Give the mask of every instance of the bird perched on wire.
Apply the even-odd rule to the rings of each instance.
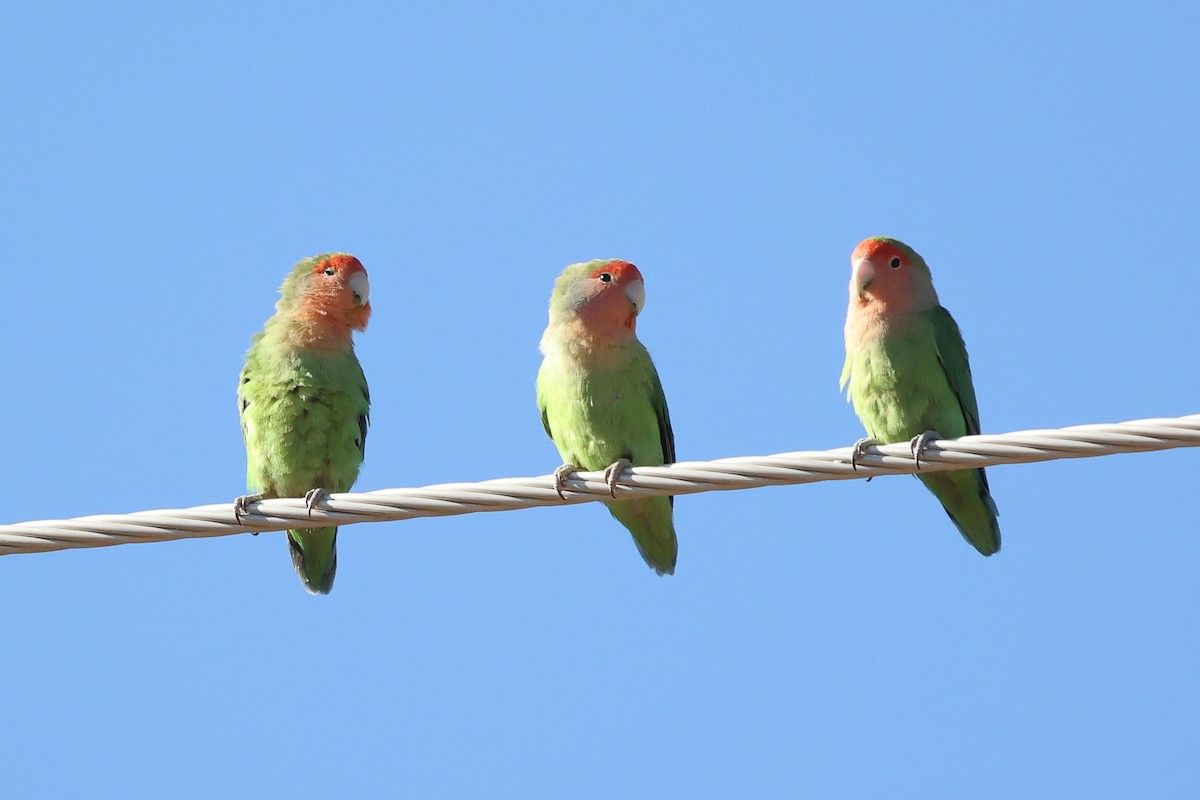
[[[851,255],[852,269],[844,334],[846,357],[840,381],[870,437],[855,444],[855,459],[861,457],[867,444],[910,440],[918,465],[924,450],[932,440],[980,433],[979,416],[967,353],[958,325],[947,310],[941,306],[926,262],[908,245],[889,237],[871,237],[858,244]],[[941,503],[964,538],[986,557],[1000,550],[998,515],[983,468],[917,475]]]
[[[358,259],[348,253],[328,253],[299,261],[282,284],[275,313],[255,336],[240,376],[238,391],[240,420],[247,454],[247,488],[253,493],[235,500],[235,515],[245,514],[250,503],[266,498],[305,496],[311,512],[330,492],[348,492],[357,478],[364,457],[369,418],[369,394],[366,379],[354,351],[353,332],[365,330],[371,311],[367,273]],[[336,526],[287,530],[287,539],[293,564],[306,590],[314,594],[329,594],[336,574]]]
[[[620,472],[630,465],[658,465],[675,461],[674,439],[664,392],[649,353],[636,336],[636,318],[645,306],[644,280],[636,265],[620,260],[596,260],[569,265],[557,279],[549,302],[549,323],[539,345],[544,358],[536,380],[537,401],[544,426],[565,463],[555,472],[555,486],[561,496],[565,476],[574,470],[604,470],[614,498]],[[642,557],[659,575],[673,573],[677,562],[677,540],[673,522],[673,497],[658,496],[605,502],[611,514],[629,530]]]

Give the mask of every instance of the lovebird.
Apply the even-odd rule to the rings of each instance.
[[[235,500],[235,515],[246,513],[248,504],[265,498],[305,496],[311,511],[330,492],[346,492],[353,486],[364,458],[369,419],[369,394],[366,379],[354,351],[352,332],[365,330],[371,311],[367,273],[358,259],[348,253],[326,253],[298,262],[283,283],[275,312],[254,337],[241,373],[238,394],[240,422],[247,454],[247,486],[251,494]],[[305,589],[312,594],[329,594],[336,573],[336,527],[287,530],[287,539],[293,563]]]
[[[910,246],[889,237],[872,237],[860,242],[851,255],[852,271],[849,289],[849,305],[844,329],[846,356],[840,382],[870,438],[855,444],[856,458],[869,443],[910,440],[919,465],[922,450],[933,440],[980,433],[979,416],[967,353],[958,325],[947,310],[941,306],[926,262]],[[1001,542],[996,510],[983,469],[968,469],[917,476],[938,499],[964,538],[985,557],[999,551]]]
[[[561,496],[564,478],[572,471],[603,469],[614,496],[619,473],[630,465],[658,465],[675,461],[675,445],[665,395],[650,354],[636,336],[636,318],[645,305],[644,279],[636,266],[623,260],[595,260],[568,266],[557,279],[549,303],[549,323],[538,346],[544,357],[536,379],[537,402],[546,432],[554,442],[564,462],[555,473],[555,487]],[[659,575],[674,573],[677,557],[677,541],[673,520],[673,496],[606,501],[609,512],[629,530],[642,557]]]

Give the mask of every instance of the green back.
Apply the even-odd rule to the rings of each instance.
[[[939,306],[929,310],[912,313],[892,324],[888,335],[865,343],[853,351],[848,350],[841,383],[849,386],[849,396],[869,435],[887,443],[906,440],[932,429],[952,438],[979,431],[978,412],[965,348],[958,327],[945,309]]]
[[[332,492],[347,492],[355,482],[364,457],[369,418],[369,394],[365,377],[352,349],[338,355],[295,350],[281,346],[279,329],[269,328],[257,336],[247,358],[239,386],[239,408],[247,454],[247,488],[268,497],[298,497],[317,487]],[[314,593],[329,593],[336,573],[336,528],[289,530],[288,539],[294,565],[307,590]]]
[[[634,339],[601,364],[585,365],[572,359],[546,358],[537,376],[537,400],[545,430],[555,444],[564,462],[578,465],[585,470],[598,471],[625,457],[635,465],[656,465],[675,461],[675,445],[666,399],[656,370],[644,346]],[[610,511],[631,533],[642,557],[660,574],[673,574],[677,556],[677,541],[672,518],[673,496],[607,502]]]
[[[932,429],[951,439],[980,432],[979,414],[966,349],[959,328],[945,307],[937,306],[925,311],[911,313],[892,323],[887,336],[866,343],[847,355],[842,374],[842,386],[849,384],[849,396],[870,437],[886,443],[905,441]],[[999,551],[1000,541],[996,506],[990,495],[986,474],[980,469],[918,476],[940,501],[962,535],[985,556]]]
[[[626,345],[623,353],[602,365],[586,366],[561,359],[544,361],[537,377],[537,400],[545,430],[555,443],[565,463],[575,463],[586,470],[601,470],[620,458],[628,458],[634,465],[653,465],[674,462],[675,446],[666,400],[658,374],[646,349],[635,338]]]
[[[369,394],[364,374],[353,352],[335,355],[307,352],[273,352],[258,342],[251,351],[241,375],[239,391],[240,410],[248,458],[247,481],[250,490],[280,496],[298,496],[317,486],[332,492],[347,492],[356,479],[364,456],[369,417]]]

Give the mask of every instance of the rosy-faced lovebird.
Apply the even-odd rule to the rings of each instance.
[[[537,400],[544,426],[565,463],[554,474],[560,495],[564,477],[574,470],[604,470],[614,494],[619,473],[627,466],[668,464],[675,460],[674,440],[665,395],[649,353],[636,336],[636,318],[646,302],[642,275],[633,264],[619,260],[595,260],[569,265],[557,279],[549,302],[549,323],[539,344],[544,358],[536,380]],[[677,541],[673,521],[673,496],[605,501],[612,515],[629,530],[642,557],[659,574],[673,574],[677,557]]]
[[[235,501],[235,513],[245,513],[248,503],[267,498],[306,496],[310,510],[329,492],[347,492],[356,480],[363,458],[369,419],[369,394],[365,378],[353,348],[352,332],[365,330],[371,311],[367,273],[357,258],[345,253],[329,253],[308,258],[295,265],[281,287],[276,312],[254,338],[241,373],[238,391],[240,419],[247,455],[247,487],[252,493]],[[329,594],[336,572],[336,526],[287,530],[287,539],[294,566],[306,590],[313,594]]]
[[[979,416],[967,353],[958,325],[939,301],[928,266],[916,252],[902,242],[886,237],[872,237],[860,242],[851,255],[852,269],[845,332],[846,358],[840,380],[871,440],[887,443],[910,440],[919,463],[922,449],[932,440],[980,433]],[[983,468],[917,475],[940,502],[965,539],[983,555],[988,556],[1001,549],[997,512]],[[870,440],[862,440],[855,448],[858,455]]]

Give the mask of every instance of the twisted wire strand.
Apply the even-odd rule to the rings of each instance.
[[[333,494],[318,508],[309,510],[303,498],[270,499],[251,504],[238,522],[231,501],[181,509],[156,510],[0,525],[0,555],[218,536],[302,527],[388,521],[571,504],[610,499],[610,490],[601,472],[577,472],[567,477],[563,499],[556,493],[552,475]],[[677,463],[665,466],[628,468],[621,475],[616,498],[743,489],[1014,464],[1200,446],[1200,416],[1170,417],[974,436],[935,441],[922,453],[919,470],[908,443],[869,446],[855,467],[851,463],[852,447]]]

